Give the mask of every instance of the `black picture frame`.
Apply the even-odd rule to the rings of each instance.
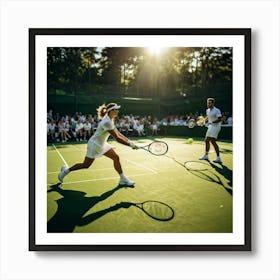
[[[29,31],[29,250],[32,251],[250,251],[251,249],[251,28],[206,28],[176,29],[168,28],[156,29],[148,28],[144,29],[140,28],[126,29],[77,29],[71,28],[67,29],[51,28],[31,28]],[[244,130],[242,131],[244,134],[244,154],[240,155],[244,160],[244,192],[244,231],[243,235],[244,241],[242,244],[171,244],[167,242],[166,244],[61,244],[59,243],[49,244],[37,241],[37,232],[36,215],[38,215],[36,208],[36,196],[38,175],[37,172],[40,168],[40,162],[36,161],[36,145],[38,141],[36,134],[36,102],[41,98],[36,91],[36,77],[37,73],[36,62],[36,51],[38,38],[53,36],[61,37],[72,36],[108,36],[107,35],[122,36],[181,36],[185,37],[192,36],[211,36],[225,37],[240,38],[243,40],[243,58],[244,84],[242,85],[244,89],[244,96],[242,96],[244,103]]]

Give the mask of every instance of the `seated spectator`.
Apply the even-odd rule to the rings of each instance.
[[[49,139],[51,143],[55,142],[55,136],[56,124],[54,120],[52,119],[48,122],[47,127],[47,131]]]
[[[83,141],[83,128],[84,126],[80,119],[79,118],[76,124],[76,141]]]
[[[177,121],[177,125],[180,126],[185,126],[186,125],[186,121],[182,115]]]
[[[47,114],[47,120],[49,121],[53,119],[53,110],[52,112],[51,108]]]
[[[172,126],[175,126],[175,117],[174,116],[170,116],[169,124]]]
[[[128,119],[123,119],[120,124],[120,129],[123,134],[127,136],[129,131],[131,128],[130,129],[130,124]]]
[[[233,119],[231,115],[229,115],[229,117],[227,119],[227,124],[230,126],[234,125],[233,124]]]
[[[74,118],[70,118],[72,119],[69,121],[69,134],[74,138],[76,138],[76,122]]]
[[[227,119],[226,115],[223,114],[222,116],[221,123],[222,125],[226,125],[227,123]]]
[[[62,142],[65,142],[70,138],[72,137],[69,135],[67,130],[69,130],[69,125],[67,129],[67,125],[63,118],[59,121],[58,125],[58,129],[60,136],[60,138]]]
[[[135,128],[138,134],[138,136],[145,136],[144,128],[144,124],[143,120],[140,120],[136,126],[136,128]]]
[[[152,135],[158,135],[159,125],[158,121],[156,120],[158,119],[155,119],[152,124],[151,127]]]
[[[96,130],[98,126],[99,120],[98,122],[98,117],[95,115],[96,116],[92,117],[91,122],[91,132],[93,135]]]
[[[87,119],[85,123],[83,124],[84,134],[84,140],[88,140],[91,136],[91,124],[88,119]]]

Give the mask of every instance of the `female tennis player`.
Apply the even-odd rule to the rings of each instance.
[[[216,140],[221,129],[221,120],[222,118],[221,111],[213,105],[215,104],[215,98],[208,98],[207,101],[207,105],[206,116],[205,120],[208,120],[208,129],[206,133],[205,140],[205,154],[201,157],[198,159],[203,160],[208,160],[208,153],[210,149],[210,144],[211,142],[215,150],[217,156],[215,160],[213,160],[213,162],[218,163],[222,163],[220,156],[219,147],[216,142]]]
[[[120,106],[115,103],[110,103],[106,105],[104,104],[97,108],[98,116],[101,120],[93,136],[92,135],[87,144],[87,152],[83,162],[82,163],[78,163],[69,168],[63,166],[58,176],[59,181],[63,182],[64,177],[71,172],[80,169],[89,168],[95,159],[100,157],[104,155],[108,157],[113,160],[115,169],[120,176],[119,186],[120,185],[134,186],[134,182],[124,175],[123,172],[119,157],[109,144],[106,142],[111,134],[120,144],[129,146],[133,149],[138,149],[138,146],[133,143],[116,129],[114,124],[114,120],[117,116],[121,106]]]

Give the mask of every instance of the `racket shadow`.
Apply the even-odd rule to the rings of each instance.
[[[148,200],[141,203],[129,202],[122,202],[120,203],[124,208],[135,207],[140,210],[148,216],[153,219],[159,221],[164,222],[172,220],[174,217],[175,213],[173,208],[167,204],[160,201]]]

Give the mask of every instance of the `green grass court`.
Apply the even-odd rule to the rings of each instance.
[[[217,141],[220,147],[223,164],[216,164],[211,161],[216,157],[212,145],[209,156],[211,162],[205,162],[201,163],[198,159],[204,152],[204,142],[194,139],[194,143],[188,145],[185,138],[158,138],[158,139],[166,142],[170,148],[166,156],[155,156],[141,149],[135,150],[111,140],[110,142],[120,157],[124,173],[135,182],[135,188],[123,187],[118,187],[119,177],[113,167],[113,162],[105,156],[95,160],[90,168],[73,172],[66,176],[63,183],[60,187],[56,185],[58,181],[57,176],[64,161],[70,166],[75,163],[83,161],[86,149],[86,143],[58,144],[47,147],[47,216],[49,232],[120,233],[232,233],[232,143]],[[138,208],[133,206],[128,208],[119,207],[121,202],[143,202],[149,200],[154,200],[166,203],[172,208],[175,213],[173,219],[166,221],[159,221],[151,218]],[[152,140],[147,138],[138,138],[133,141],[139,145],[149,144]],[[196,170],[188,170],[179,164],[186,162]]]

